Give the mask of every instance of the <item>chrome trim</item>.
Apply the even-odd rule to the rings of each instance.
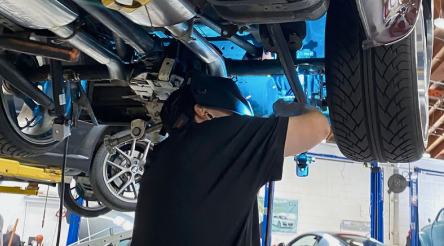
[[[77,14],[73,12],[58,1],[56,0],[0,0],[0,12],[1,14],[17,24],[22,26],[34,29],[47,29],[67,25],[73,22],[77,18]]]
[[[214,76],[228,77],[228,74],[224,59],[220,53],[198,32],[197,32],[189,22],[185,22],[170,26],[164,27],[169,30],[174,37],[179,40],[209,66],[210,74]]]
[[[195,16],[195,6],[183,0],[156,0],[150,2],[131,13],[127,13],[123,11],[119,11],[128,18],[137,24],[152,27],[162,27],[169,26],[181,23],[189,20]]]
[[[419,17],[419,12],[422,4],[422,0],[411,0],[407,1],[389,0],[356,0],[357,7],[366,35],[369,40],[365,43],[372,43],[372,46],[388,45],[398,41],[406,37],[413,31]]]
[[[421,10],[420,13],[418,23],[415,28],[413,37],[415,40],[415,55],[416,69],[417,79],[418,99],[420,116],[421,130],[423,139],[424,147],[427,147],[429,125],[428,104],[429,102],[428,91],[430,79],[430,73],[427,73],[430,69],[428,60],[430,55],[429,53],[429,49],[427,46],[427,41],[426,37],[428,36],[425,29],[426,22],[425,22],[423,13]],[[433,31],[433,29],[428,29],[428,31]]]

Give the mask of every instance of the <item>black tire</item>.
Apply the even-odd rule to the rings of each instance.
[[[69,211],[78,215],[82,217],[86,217],[90,218],[93,217],[97,217],[101,215],[103,215],[111,211],[112,210],[104,205],[101,207],[91,208],[83,206],[77,202],[77,201],[73,196],[70,190],[70,184],[65,184],[64,195],[64,207]],[[87,198],[83,197],[81,198],[87,199],[91,201],[97,201],[97,200],[94,195],[93,197]],[[58,185],[58,189],[59,195],[60,197],[61,191],[61,187],[62,186]]]
[[[326,33],[326,71],[328,102],[331,121],[336,142],[342,152],[347,158],[361,162],[391,162],[398,163],[415,161],[421,158],[426,149],[422,131],[419,104],[415,53],[415,39],[414,32],[410,35],[397,43],[363,50],[361,44],[366,38],[358,13],[355,0],[338,0],[331,3],[327,14]]]
[[[104,203],[107,207],[111,208],[116,211],[129,212],[135,211],[137,203],[137,198],[123,200],[111,192],[106,183],[103,171],[104,166],[107,159],[109,155],[104,145],[102,145],[96,153],[94,157],[94,161],[92,166],[90,174],[91,186],[94,192],[98,199]],[[112,137],[117,137],[117,138],[125,136],[130,135],[130,130],[126,131],[123,131],[116,134]],[[140,146],[138,141],[137,148],[141,147]],[[127,147],[127,144],[122,145]]]
[[[6,97],[3,91],[3,84],[7,87],[8,84],[3,81],[3,78],[0,77],[0,147],[0,156],[5,157],[25,157],[38,155],[49,151],[56,147],[59,142],[53,140],[49,137],[45,137],[44,139],[36,139],[23,133],[13,121],[9,111],[9,107],[7,104]],[[32,63],[32,61],[27,61],[32,58],[28,58],[25,62]],[[17,91],[12,88],[8,89],[11,91]]]

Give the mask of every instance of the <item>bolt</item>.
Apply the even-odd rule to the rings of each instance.
[[[58,134],[59,134],[59,130],[56,130],[55,133]]]
[[[133,134],[133,135],[137,136],[141,133],[141,129],[137,127],[135,128],[134,128],[132,132]]]
[[[228,35],[228,30],[223,30],[222,34],[224,35]]]

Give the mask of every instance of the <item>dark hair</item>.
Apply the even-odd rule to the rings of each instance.
[[[169,133],[174,127],[182,127],[185,123],[194,121],[194,115],[195,117],[194,108],[196,102],[191,92],[189,85],[186,85],[173,92],[167,99],[164,104],[161,110],[160,115],[162,122],[164,130]]]

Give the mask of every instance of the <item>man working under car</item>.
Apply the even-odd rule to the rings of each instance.
[[[253,118],[251,109],[232,80],[207,76],[200,73],[191,73],[185,86],[172,93],[162,108],[161,115],[163,126],[170,136],[155,148],[141,183],[131,246],[155,245],[208,246],[254,245],[258,246],[260,242],[257,200],[256,196],[259,190],[266,182],[280,180],[282,176],[283,158],[303,152],[318,144],[328,135],[330,128],[326,117],[320,112],[312,108],[305,109],[303,104],[278,102],[274,107],[276,115],[287,115],[291,111],[296,117]]]

